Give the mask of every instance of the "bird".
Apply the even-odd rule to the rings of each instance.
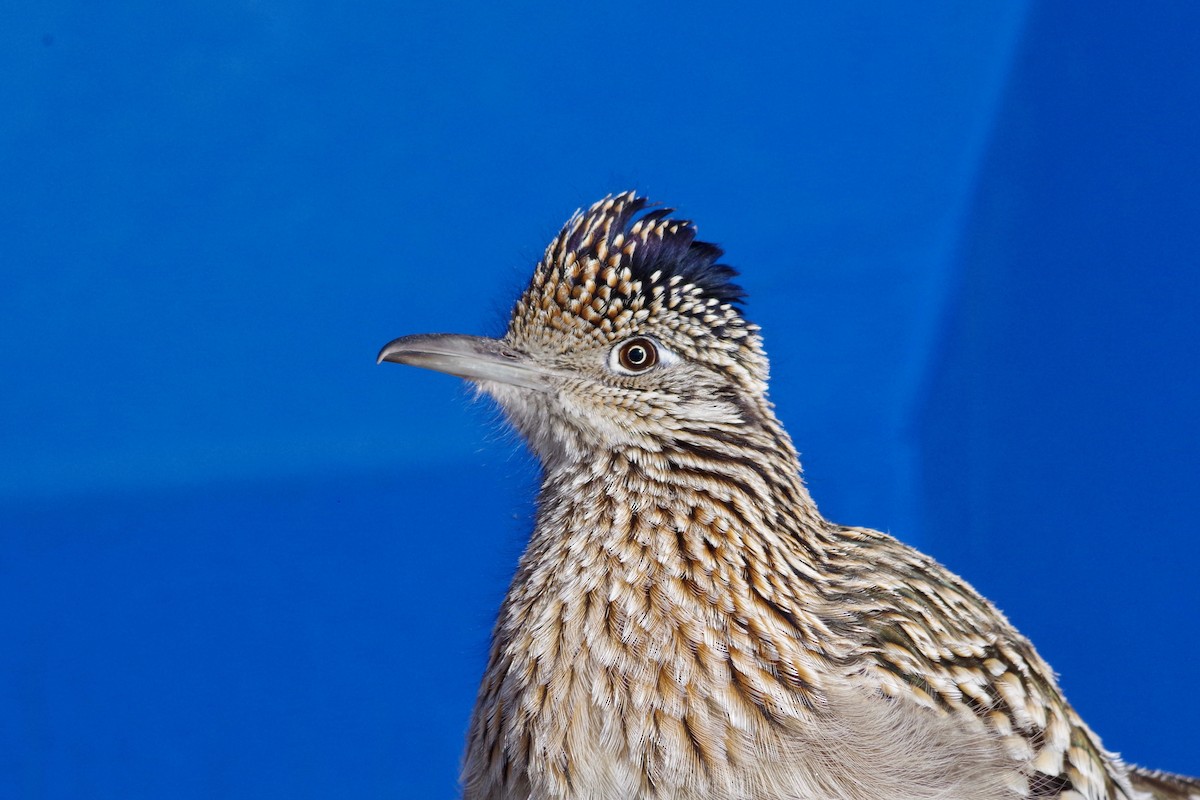
[[[541,483],[532,533],[498,615],[468,734],[461,778],[463,800],[868,800],[1200,800],[1200,780],[1131,766],[1109,751],[1067,701],[1050,666],[994,605],[936,561],[880,531],[836,524],[822,517],[803,480],[798,453],[768,398],[768,364],[759,327],[745,318],[745,295],[719,246],[698,239],[695,224],[631,191],[609,196],[572,216],[544,252],[500,339],[448,334],[410,334],[387,343],[377,358],[463,377],[497,404],[540,462]]]

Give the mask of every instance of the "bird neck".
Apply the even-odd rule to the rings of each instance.
[[[767,408],[767,415],[753,425],[733,426],[708,425],[694,432],[684,429],[651,447],[602,449],[585,457],[559,461],[546,467],[540,495],[537,525],[517,575],[518,582],[542,570],[542,579],[556,582],[574,575],[582,558],[592,565],[605,561],[604,569],[632,583],[647,585],[665,575],[690,575],[713,566],[713,559],[722,560],[729,569],[742,570],[799,560],[814,565],[824,560],[824,551],[835,544],[830,525],[821,516],[802,481],[797,454],[785,432]]]

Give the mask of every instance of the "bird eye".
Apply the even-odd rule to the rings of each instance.
[[[614,353],[616,364],[623,371],[629,373],[638,373],[646,371],[656,365],[659,361],[659,349],[653,341],[644,337],[635,337],[620,344]]]

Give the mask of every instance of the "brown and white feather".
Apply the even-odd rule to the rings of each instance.
[[[1132,769],[1107,750],[1066,701],[1049,666],[994,606],[938,563],[881,532],[832,524],[821,516],[803,483],[797,454],[766,396],[768,367],[757,327],[743,318],[732,270],[717,263],[721,250],[695,240],[695,227],[625,192],[575,215],[550,245],[515,308],[503,345],[554,377],[546,390],[480,380],[543,462],[536,526],[500,612],[469,735],[462,782],[466,800],[635,798],[740,800],[1033,800],[1139,800],[1200,797],[1193,779]],[[623,374],[611,366],[612,349],[633,337],[651,337],[671,363],[642,374]]]

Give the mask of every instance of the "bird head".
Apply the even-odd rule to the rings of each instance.
[[[718,261],[724,253],[717,246],[697,240],[693,223],[671,218],[671,209],[651,208],[646,199],[629,192],[604,199],[572,217],[549,246],[514,308],[506,334],[500,340],[452,334],[423,334],[395,339],[382,349],[378,360],[424,367],[467,378],[491,395],[545,463],[583,459],[600,449],[660,451],[690,433],[724,431],[731,436],[772,416],[766,397],[767,362],[756,326],[742,318],[742,290],[731,282],[736,271]]]

